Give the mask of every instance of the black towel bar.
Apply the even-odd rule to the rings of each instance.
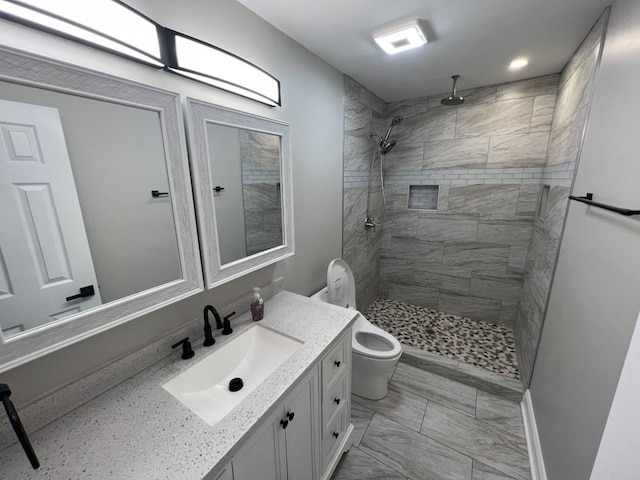
[[[593,201],[593,193],[587,193],[585,197],[577,196],[569,196],[569,199],[607,210],[626,216],[640,215],[640,210],[634,210],[623,208],[613,206]]]

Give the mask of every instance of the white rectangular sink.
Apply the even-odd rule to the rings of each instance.
[[[278,333],[256,324],[173,379],[162,386],[165,389],[210,425],[214,425],[219,421],[247,396],[296,351],[302,346],[303,342]],[[232,392],[229,388],[230,379],[240,377],[245,385],[240,391]]]

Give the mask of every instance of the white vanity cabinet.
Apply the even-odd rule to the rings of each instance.
[[[233,480],[323,480],[330,477],[342,453],[348,449],[347,434],[350,430],[351,332],[349,329],[329,351],[304,377],[232,458]],[[220,479],[232,480],[224,475]]]
[[[318,370],[316,365],[285,399],[279,407],[249,439],[232,459],[233,473],[234,480],[316,480],[318,465],[317,445],[319,418],[318,395]]]

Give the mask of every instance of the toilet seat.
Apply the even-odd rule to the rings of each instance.
[[[360,313],[352,328],[352,347],[353,353],[367,357],[381,360],[392,359],[400,356],[402,352],[401,346],[397,339],[387,332],[372,324]],[[361,334],[372,336],[371,340],[377,343],[383,343],[389,349],[378,349],[372,348],[363,344]]]

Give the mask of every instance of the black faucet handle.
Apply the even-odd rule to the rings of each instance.
[[[193,350],[189,341],[189,337],[187,337],[178,342],[173,345],[172,346],[173,349],[177,348],[178,346],[182,345],[183,350],[181,358],[186,360],[192,358],[195,354]]]
[[[224,317],[223,328],[222,334],[224,335],[228,335],[232,333],[233,331],[230,325],[230,317],[231,317],[236,314],[235,310],[228,315]]]

